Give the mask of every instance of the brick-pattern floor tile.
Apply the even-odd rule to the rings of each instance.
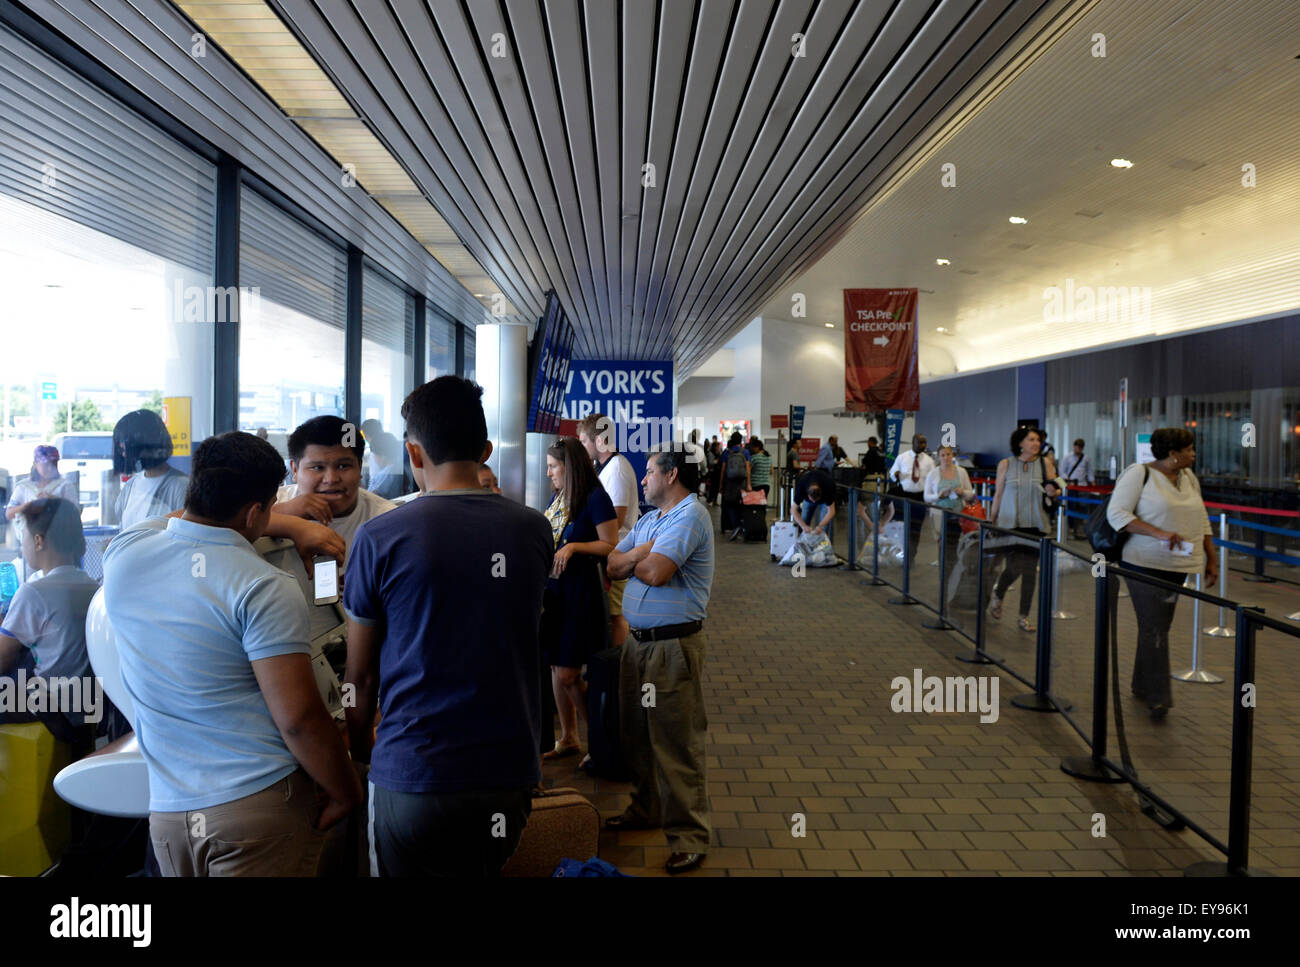
[[[711,727],[706,748],[713,836],[708,860],[693,876],[823,876],[1178,875],[1195,861],[1222,858],[1192,833],[1169,834],[1141,815],[1130,788],[1079,783],[1060,771],[1062,757],[1086,755],[1086,747],[1061,716],[1020,711],[1008,702],[1026,688],[992,666],[973,668],[951,657],[971,648],[956,634],[921,629],[928,611],[885,604],[897,591],[864,585],[861,574],[811,568],[802,579],[769,562],[766,545],[719,542],[710,614],[703,689]],[[1156,727],[1132,704],[1125,706],[1130,746],[1141,775],[1213,832],[1226,839],[1229,715],[1215,710],[1216,690],[1175,686],[1176,704],[1166,722]],[[1295,768],[1300,726],[1285,707],[1257,713],[1251,864],[1282,874],[1300,874],[1300,776]],[[919,667],[925,676],[1001,675],[999,721],[981,725],[978,714],[894,714],[890,707],[891,681]],[[1078,706],[1072,714],[1083,724],[1090,720],[1091,621],[1062,622],[1053,682]],[[670,847],[661,829],[601,834],[600,855],[631,874],[662,877]],[[589,778],[569,759],[544,765],[545,785],[577,787],[608,818],[625,809],[632,785]],[[1005,621],[989,624],[989,650],[1032,675],[1033,641]],[[1296,677],[1277,642],[1259,649],[1260,674],[1290,684]],[[1075,611],[1090,606],[1090,584],[1069,574],[1061,592]],[[1128,669],[1134,656],[1131,605],[1121,605],[1121,664]],[[915,566],[912,579],[918,590],[932,596],[938,569]],[[1092,837],[1093,814],[1107,819],[1107,837]],[[818,614],[818,634],[808,634],[806,614]],[[805,836],[794,836],[796,813],[803,815]],[[1188,660],[1180,637],[1174,662]],[[1269,613],[1295,610],[1273,600]],[[843,528],[836,528],[837,549],[844,550]]]

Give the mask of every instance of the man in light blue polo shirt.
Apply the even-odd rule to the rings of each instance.
[[[326,831],[361,802],[361,788],[339,733],[320,698],[311,666],[307,605],[294,579],[265,561],[251,546],[266,530],[284,466],[272,446],[248,433],[227,433],[204,441],[195,451],[183,517],[149,519],[123,532],[108,546],[104,563],[105,605],[117,639],[123,683],[136,708],[135,728],[150,780],[150,835],[162,873],[169,876],[317,875],[328,858]],[[313,778],[326,795],[321,809]]]
[[[701,863],[710,845],[709,806],[705,766],[707,726],[702,687],[706,640],[702,630],[714,573],[714,547],[711,521],[705,505],[695,497],[701,453],[674,443],[649,456],[643,486],[647,501],[657,509],[642,517],[607,560],[610,579],[628,579],[623,606],[630,633],[622,647],[620,705],[624,753],[634,774],[635,786],[631,803],[623,814],[605,822],[609,829],[663,828],[672,850],[665,867],[670,874],[690,871]]]

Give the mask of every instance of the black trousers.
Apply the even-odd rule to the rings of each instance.
[[[1018,544],[1009,548],[999,556],[1006,563],[994,589],[994,594],[1000,599],[1004,597],[1012,584],[1019,578],[1021,582],[1019,616],[1026,619],[1029,615],[1036,586],[1038,558],[1039,554],[1038,543],[1044,535],[1042,531],[1031,528],[1016,528],[1014,532],[1024,535],[1035,543],[1031,546]]]
[[[372,851],[379,876],[495,878],[516,849],[531,810],[531,789],[487,790],[446,793],[411,793],[391,791],[371,784]]]
[[[1172,697],[1169,640],[1169,634],[1179,597],[1176,592],[1135,580],[1126,580],[1138,625],[1137,646],[1131,687],[1134,694],[1145,701],[1150,708],[1159,705],[1173,707]],[[1125,564],[1130,569],[1173,584],[1182,584],[1186,578],[1185,573]]]

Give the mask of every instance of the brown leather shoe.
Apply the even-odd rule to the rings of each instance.
[[[687,872],[696,868],[703,862],[706,854],[695,852],[675,852],[670,855],[665,865],[666,871],[670,874],[675,874]]]
[[[659,828],[655,825],[647,822],[637,817],[622,814],[605,820],[604,829],[615,831],[636,830],[646,830]]]

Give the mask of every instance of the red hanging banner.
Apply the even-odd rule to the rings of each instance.
[[[888,409],[919,410],[918,336],[917,321],[918,289],[844,289],[846,380],[845,400],[847,411],[870,412]]]

